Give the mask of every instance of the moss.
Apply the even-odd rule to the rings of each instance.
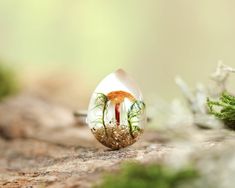
[[[231,129],[235,129],[235,96],[232,95],[226,92],[222,93],[218,101],[213,101],[208,98],[207,100],[207,104],[209,109],[209,113],[215,116],[219,119],[223,121],[227,127]]]
[[[0,61],[0,101],[6,97],[14,94],[18,92],[16,91],[19,91],[19,86],[18,82],[16,78],[16,76],[13,70],[12,70],[8,67],[2,63]]]
[[[139,131],[140,131],[139,125],[142,113],[143,114],[144,114],[145,108],[145,103],[141,101],[137,100],[131,105],[131,106],[128,112],[127,117],[129,129],[131,135],[134,139],[134,132]]]
[[[194,169],[190,167],[178,170],[172,169],[162,165],[154,164],[145,165],[137,163],[129,163],[124,165],[119,173],[114,174],[110,175],[106,175],[103,182],[99,185],[94,187],[99,188],[111,188],[109,187],[116,188],[150,188],[148,187],[155,188],[153,187],[162,188],[171,188],[188,187],[192,187],[192,182],[199,176],[198,172]]]

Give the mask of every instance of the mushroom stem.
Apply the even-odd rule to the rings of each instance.
[[[115,116],[117,124],[118,127],[120,124],[120,103],[116,103],[118,104],[115,104]]]

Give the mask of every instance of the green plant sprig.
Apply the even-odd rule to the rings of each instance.
[[[218,101],[213,101],[208,98],[207,100],[207,104],[209,109],[209,113],[213,115],[224,122],[228,127],[234,129],[235,127],[235,96],[232,95],[226,92],[223,92],[220,97]]]
[[[138,126],[138,124],[140,121],[142,113],[144,113],[145,105],[145,103],[141,101],[136,100],[131,106],[128,112],[127,117],[128,124],[130,133],[132,137],[134,137],[133,133],[134,131],[138,131],[141,129]]]
[[[108,99],[106,95],[102,93],[97,93],[97,96],[95,100],[95,105],[93,109],[100,108],[102,111],[102,117],[100,118],[100,122],[101,122],[105,130],[105,133],[107,137],[107,129],[105,123],[104,117],[105,115],[105,111],[107,107],[107,105]]]

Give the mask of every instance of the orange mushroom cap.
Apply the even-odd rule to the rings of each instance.
[[[116,104],[120,103],[119,104],[124,101],[125,98],[127,98],[132,101],[136,100],[134,96],[131,94],[127,92],[123,91],[119,90],[121,91],[113,91],[107,94],[108,101],[109,99],[112,103]]]

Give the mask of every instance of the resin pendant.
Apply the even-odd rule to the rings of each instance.
[[[93,93],[90,102],[88,111],[87,122],[92,132],[98,141],[103,144],[103,145],[112,149],[118,149],[126,147],[136,142],[139,137],[143,132],[145,121],[146,123],[145,107],[145,103],[143,102],[142,95],[138,87],[132,79],[121,69],[119,69],[102,80]]]

